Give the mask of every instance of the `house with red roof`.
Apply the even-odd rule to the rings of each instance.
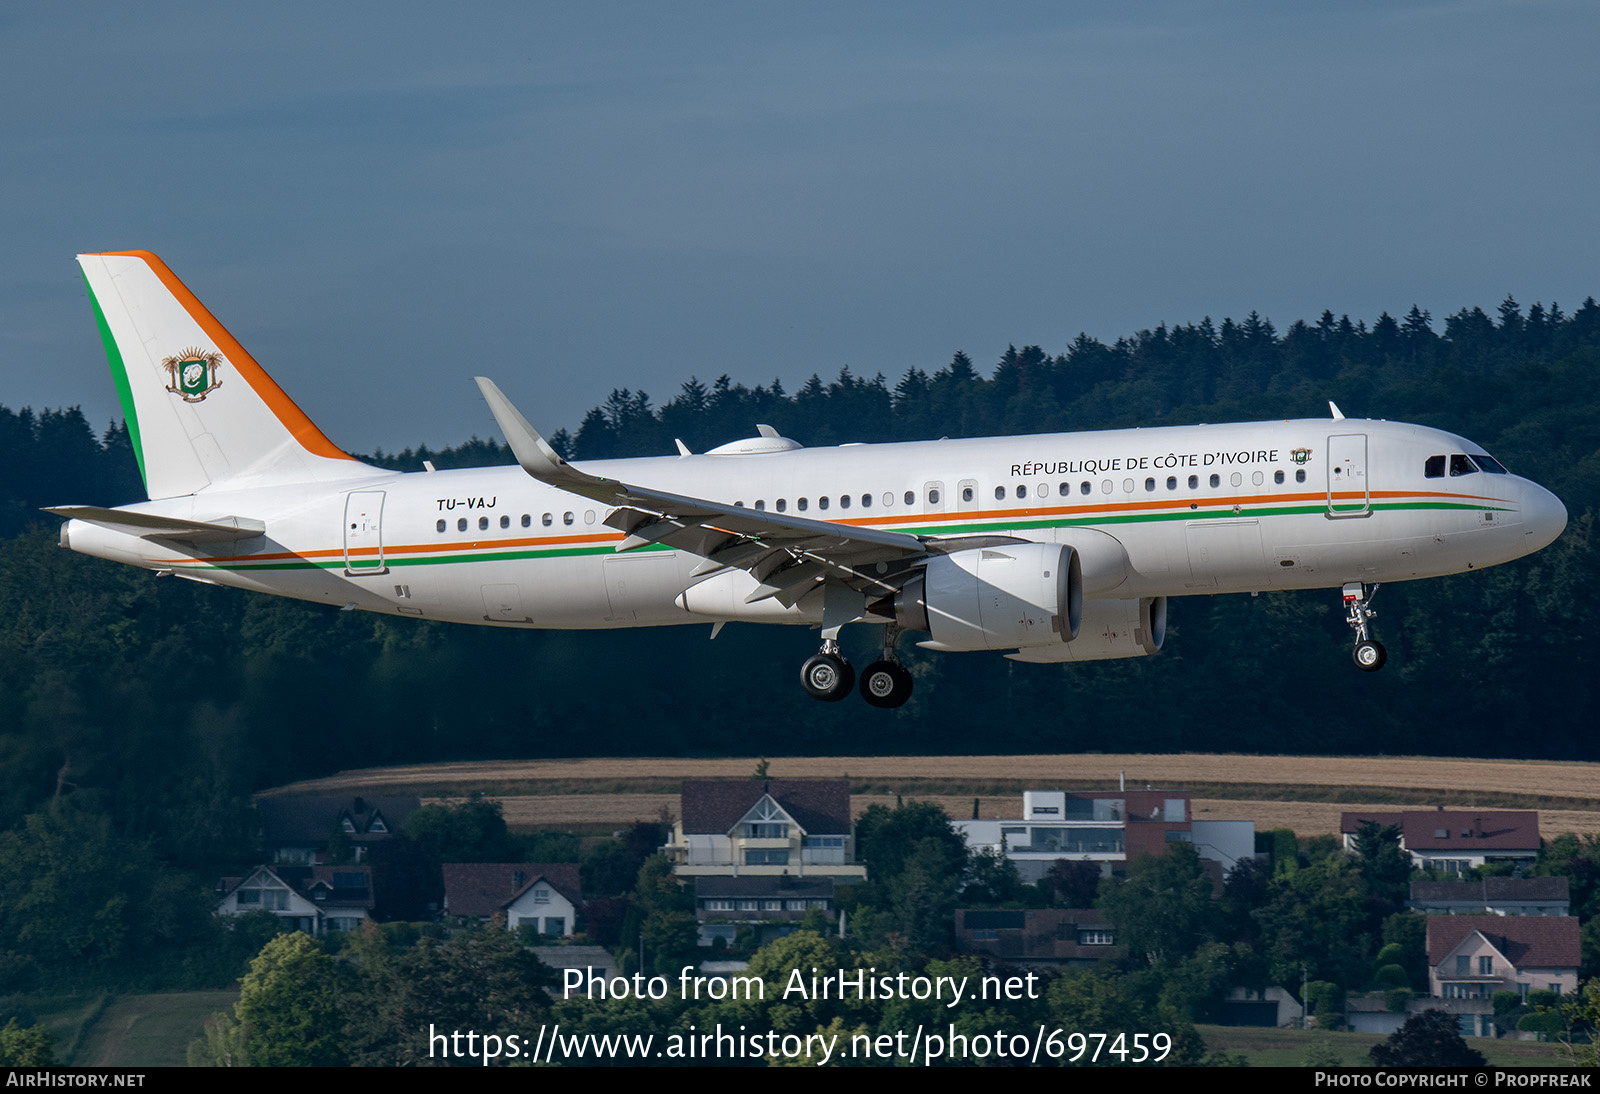
[[[565,937],[574,934],[577,911],[583,907],[578,865],[574,863],[447,863],[442,866],[444,886],[444,913],[448,919],[461,923],[471,921],[488,922],[502,915],[507,928],[531,927],[540,934],[553,937]]]
[[[1500,991],[1514,992],[1525,998],[1530,991],[1541,990],[1566,995],[1575,991],[1580,960],[1579,925],[1577,917],[1428,915],[1425,942],[1429,966],[1430,997],[1446,1001],[1459,1016],[1464,1035],[1492,1035],[1492,995]]]
[[[1363,821],[1400,828],[1402,848],[1411,854],[1415,868],[1436,872],[1461,874],[1472,868],[1494,863],[1533,864],[1541,848],[1537,811],[1477,810],[1437,810],[1433,811],[1349,812],[1341,813],[1341,832],[1346,850],[1354,851],[1354,839]]]

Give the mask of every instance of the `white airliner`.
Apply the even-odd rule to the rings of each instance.
[[[823,648],[802,667],[803,687],[819,700],[844,699],[856,677],[836,642],[841,627],[858,621],[883,627],[882,657],[861,673],[861,695],[879,708],[905,703],[913,682],[893,652],[902,630],[928,633],[921,646],[942,651],[997,650],[1018,661],[1048,663],[1142,656],[1162,648],[1169,596],[1341,587],[1360,669],[1380,669],[1386,652],[1369,634],[1371,595],[1379,583],[1450,574],[1513,560],[1552,543],[1567,522],[1562,502],[1533,481],[1511,474],[1473,442],[1436,429],[1379,420],[1322,419],[811,448],[759,426],[760,436],[696,454],[569,464],[551,449],[489,379],[477,382],[521,467],[399,473],[364,465],[333,445],[157,257],[144,251],[79,256],[150,501],[118,507],[59,506],[63,547],[165,574],[369,611],[512,628],[610,628],[745,621],[820,626]]]

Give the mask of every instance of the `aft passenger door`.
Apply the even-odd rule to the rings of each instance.
[[[344,558],[346,575],[386,573],[382,542],[381,519],[385,493],[381,491],[363,491],[348,493],[344,524]]]
[[[1343,434],[1328,436],[1327,516],[1331,518],[1360,517],[1370,515],[1370,489],[1368,477],[1367,438],[1366,434]]]

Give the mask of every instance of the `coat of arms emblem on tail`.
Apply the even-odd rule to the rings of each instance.
[[[217,374],[223,359],[220,353],[204,350],[198,347],[188,347],[176,355],[164,358],[161,364],[168,371],[170,379],[166,390],[179,395],[185,402],[197,402],[203,400],[208,393],[221,385]]]

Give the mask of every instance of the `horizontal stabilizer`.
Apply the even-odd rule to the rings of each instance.
[[[262,521],[236,516],[221,516],[208,521],[195,521],[124,510],[89,506],[48,507],[45,511],[64,518],[82,520],[144,538],[160,538],[191,543],[227,542],[264,535],[265,525]]]

